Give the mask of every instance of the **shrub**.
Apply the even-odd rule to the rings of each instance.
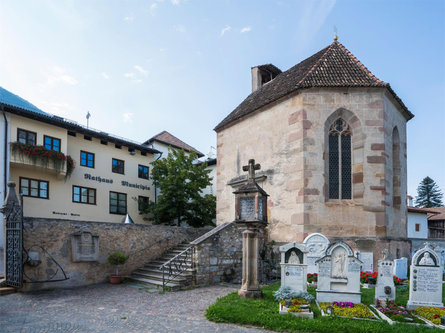
[[[310,303],[314,301],[315,299],[316,298],[307,292],[301,291],[296,291],[291,288],[288,286],[282,286],[273,294],[276,301],[279,301],[287,299],[302,298]]]
[[[116,252],[112,252],[108,257],[108,263],[116,266],[116,275],[120,275],[118,273],[118,265],[126,264],[125,263],[129,257],[123,254],[124,253]]]

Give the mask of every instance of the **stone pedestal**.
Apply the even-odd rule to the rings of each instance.
[[[263,297],[263,293],[259,287],[258,275],[258,234],[255,229],[249,229],[243,232],[243,258],[242,285],[238,292],[238,295],[245,298],[259,298]]]

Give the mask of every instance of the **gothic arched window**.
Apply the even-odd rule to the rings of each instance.
[[[329,134],[329,195],[329,199],[351,199],[352,197],[351,154],[351,131],[349,125],[341,118],[336,119],[330,127]]]

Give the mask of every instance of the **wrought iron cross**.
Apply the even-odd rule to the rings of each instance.
[[[247,166],[243,166],[243,171],[248,171],[248,179],[250,180],[254,180],[255,178],[255,170],[260,170],[261,167],[260,164],[255,164],[255,160],[254,159],[250,159]]]

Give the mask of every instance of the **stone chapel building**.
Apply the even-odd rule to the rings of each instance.
[[[271,64],[252,67],[252,93],[232,112],[216,126],[217,142],[217,225],[234,220],[235,202],[232,192],[247,180],[242,167],[251,158],[262,165],[256,179],[268,194],[268,238],[277,242],[302,241],[310,233],[322,233],[331,240],[342,240],[348,242],[355,250],[374,252],[374,259],[380,259],[382,249],[387,248],[394,257],[408,256],[410,249],[406,228],[407,218],[406,197],[407,187],[406,122],[414,117],[388,83],[377,78],[336,39],[332,44],[284,72]]]

